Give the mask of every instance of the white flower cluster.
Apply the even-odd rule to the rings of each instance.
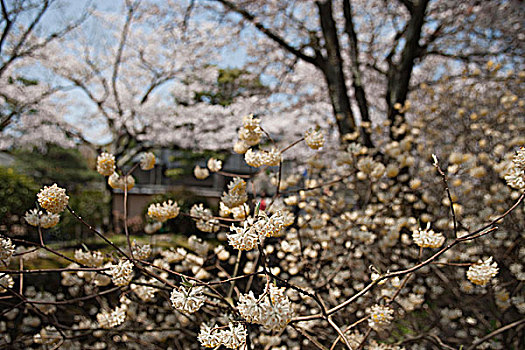
[[[157,291],[158,290],[154,287],[150,286],[140,285],[132,283],[130,286],[132,291],[143,301],[147,302],[153,300]],[[149,282],[144,279],[142,278],[137,281],[137,282],[144,283]],[[151,280],[150,279],[149,284],[155,283],[155,280]]]
[[[38,344],[41,344],[47,347],[48,346],[52,346],[58,344],[58,343],[62,338],[61,334],[57,331],[55,327],[51,326],[45,326],[47,327],[41,329],[39,333],[35,334],[33,337],[33,341]]]
[[[208,166],[209,171],[213,172],[217,172],[221,170],[222,166],[222,161],[214,158],[210,158],[207,163],[207,168]]]
[[[173,200],[168,200],[167,202],[163,202],[162,205],[158,203],[151,204],[148,209],[148,215],[153,219],[160,222],[164,222],[168,220],[168,219],[172,219],[178,216],[179,212],[179,208],[176,202],[171,201]]]
[[[181,286],[178,288],[174,288],[171,294],[171,298],[172,306],[179,311],[185,314],[190,314],[195,312],[199,310],[204,303],[206,299],[203,293],[204,287],[191,286],[191,287]]]
[[[126,317],[127,305],[123,304],[118,306],[113,310],[105,310],[101,312],[96,315],[97,321],[100,327],[100,328],[109,329],[121,325],[125,321]]]
[[[321,130],[315,130],[311,128],[306,131],[304,136],[306,144],[312,149],[316,150],[317,149],[321,148],[324,144],[325,141],[324,136]]]
[[[368,313],[370,316],[368,323],[370,327],[376,330],[379,330],[390,324],[393,319],[394,310],[388,306],[384,306],[377,304],[369,308]]]
[[[442,233],[437,233],[430,229],[430,223],[427,223],[426,229],[422,230],[421,228],[414,230],[412,236],[414,243],[423,248],[438,248],[442,246],[445,240],[445,238]]]
[[[162,222],[154,221],[156,222],[146,224],[144,228],[144,232],[147,234],[152,234],[156,232],[162,228]]]
[[[50,213],[46,212],[45,214],[37,209],[33,209],[25,213],[25,219],[27,223],[33,226],[45,228],[50,228],[55,226],[59,223],[60,219],[59,214]]]
[[[525,147],[521,147],[517,152],[512,161],[509,167],[505,176],[505,179],[508,185],[509,186],[516,189],[521,190],[525,189]]]
[[[284,329],[291,320],[294,314],[292,304],[288,297],[285,294],[285,288],[280,288],[271,284],[269,290],[269,296],[262,298],[256,298],[251,290],[248,294],[243,294],[239,297],[238,310],[245,320],[250,323],[254,323],[262,325],[265,329],[273,331],[280,331]]]
[[[209,348],[216,348],[222,345],[230,349],[237,349],[246,344],[247,331],[245,327],[239,323],[236,325],[230,322],[227,327],[217,327],[214,325],[201,324],[200,332],[198,336],[198,339],[202,346]]]
[[[357,162],[357,167],[360,171],[358,172],[357,176],[359,180],[365,180],[368,176],[376,180],[381,178],[386,171],[386,167],[381,163],[376,161],[371,157],[363,157]]]
[[[78,248],[75,252],[74,256],[77,261],[81,264],[92,267],[101,267],[104,261],[104,258],[101,252],[97,251],[87,251],[85,252],[79,249]]]
[[[217,232],[220,228],[218,219],[212,219],[213,215],[210,209],[204,208],[202,203],[198,205],[196,204],[190,209],[190,214],[195,221],[196,219],[196,226],[200,231],[212,233],[210,232]]]
[[[248,199],[246,191],[246,182],[239,177],[235,177],[228,185],[228,193],[224,192],[221,197],[221,201],[229,208],[234,208],[243,205]]]
[[[278,166],[282,160],[282,156],[280,151],[274,147],[270,151],[266,151],[262,150],[263,151],[256,152],[250,149],[245,153],[245,160],[247,164],[253,167],[259,167],[264,165],[271,166]]]
[[[468,279],[474,284],[483,286],[487,284],[493,277],[497,275],[498,271],[497,263],[492,261],[493,257],[488,257],[485,261],[479,260],[477,263],[470,266],[466,274]]]
[[[132,245],[131,244],[134,258],[143,260],[148,258],[151,254],[152,250],[150,245],[146,244],[142,245],[140,245],[135,241],[137,240],[133,240]]]
[[[128,260],[119,260],[118,264],[114,264],[110,265],[110,269],[108,272],[111,276],[113,283],[118,286],[124,286],[129,284],[133,276],[133,263]]]
[[[126,190],[131,190],[135,185],[135,180],[132,175],[122,176],[115,172],[108,178],[108,185],[114,189],[119,189],[123,191]]]
[[[15,249],[13,244],[12,243],[11,239],[7,238],[0,238],[0,262],[5,265],[7,266],[9,263],[10,259],[13,254]]]
[[[53,184],[52,186],[45,186],[37,195],[40,206],[52,213],[57,214],[61,212],[65,209],[68,204],[69,198],[66,194],[66,190],[57,186],[57,184]]]
[[[97,157],[97,172],[104,176],[109,176],[113,174],[116,168],[115,163],[115,158],[113,154],[108,153],[104,152]]]
[[[206,179],[209,175],[209,170],[206,168],[201,168],[201,167],[197,165],[194,169],[194,175],[197,179],[202,180]]]
[[[260,119],[252,117],[254,115],[250,115],[243,118],[243,126],[239,129],[238,134],[239,139],[234,146],[234,152],[241,154],[246,152],[250,146],[254,146],[260,143],[263,132],[260,126]]]
[[[235,249],[244,250],[251,250],[255,248],[259,242],[263,240],[266,237],[276,237],[281,235],[284,225],[284,217],[280,211],[277,212],[270,217],[265,213],[262,210],[256,218],[249,218],[245,220],[242,227],[237,227],[232,224],[231,231],[236,233],[227,234],[228,241]]]
[[[12,288],[14,285],[14,281],[10,274],[0,273],[0,293],[2,293],[6,292],[8,288]]]
[[[140,161],[140,165],[141,169],[145,171],[153,169],[155,165],[156,161],[155,155],[151,152],[147,152],[143,154]]]

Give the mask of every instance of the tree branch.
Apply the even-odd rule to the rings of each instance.
[[[212,0],[219,2],[232,11],[236,13],[241,15],[244,19],[253,24],[259,31],[278,44],[283,48],[294,55],[307,62],[315,65],[319,67],[319,59],[316,57],[309,56],[305,54],[301,51],[295,48],[285,41],[286,40],[257,21],[256,17],[252,14],[236,5],[232,1],[224,0]]]

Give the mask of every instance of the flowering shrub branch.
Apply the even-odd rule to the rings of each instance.
[[[457,201],[451,192],[448,178],[435,157],[433,163],[443,183],[450,215],[446,220],[455,236],[446,238],[429,220],[424,230],[415,219],[382,219],[376,224],[371,213],[377,204],[371,197],[381,197],[381,182],[384,176],[395,178],[400,174],[382,163],[379,156],[356,144],[350,145],[338,161],[344,167],[335,171],[317,167],[319,160],[314,158],[309,165],[310,178],[304,179],[304,183],[285,172],[283,154],[304,141],[311,150],[323,148],[323,131],[309,129],[304,137],[278,150],[275,141],[259,125],[260,119],[249,116],[244,118],[236,148],[244,152],[247,163],[259,169],[249,175],[239,176],[222,170],[222,162],[210,158],[205,168],[194,170],[197,178],[211,173],[232,178],[221,198],[219,216],[202,204],[194,205],[188,213],[182,213],[175,201],[151,204],[148,208],[152,235],[166,222],[182,215],[191,218],[206,240],[195,235],[188,238],[185,247],[166,249],[133,241],[128,228],[128,208],[129,190],[136,184],[132,173],[140,166],[144,171],[154,167],[155,155],[147,153],[125,173],[115,166],[116,157],[104,152],[98,158],[97,170],[108,179],[109,185],[124,192],[125,245],[121,246],[86,221],[69,205],[66,190],[56,185],[44,187],[38,195],[39,207],[26,215],[27,222],[38,229],[39,243],[7,236],[0,238],[0,259],[4,267],[0,272],[0,293],[8,293],[2,300],[17,300],[1,315],[8,315],[25,306],[34,319],[25,320],[44,325],[32,338],[33,342],[52,348],[74,345],[75,340],[93,334],[99,343],[109,342],[112,334],[140,343],[141,337],[150,337],[159,343],[182,334],[197,339],[202,346],[212,348],[249,349],[304,341],[320,349],[334,349],[342,345],[348,349],[381,348],[378,342],[401,320],[398,315],[407,315],[425,304],[425,288],[419,276],[430,268],[469,268],[461,277],[469,288],[488,288],[503,267],[504,261],[487,257],[476,262],[464,262],[469,256],[454,260],[451,255],[452,248],[472,247],[472,241],[497,232],[502,221],[520,208],[525,199],[525,193],[515,175],[505,180],[511,185],[519,187],[512,205],[477,229],[468,230],[457,209]],[[106,244],[104,251],[76,249],[73,258],[44,242],[44,215],[59,214],[66,210]],[[37,292],[23,283],[24,276],[60,274],[61,282],[69,297],[54,295],[46,291]],[[55,255],[70,263],[66,267],[29,269],[23,262],[42,250]],[[258,178],[266,176],[265,170],[273,170],[272,194],[263,201],[255,198]],[[363,252],[382,254],[399,242],[406,246],[406,255],[400,252],[384,264]],[[368,185],[361,200],[353,203],[356,212],[348,211],[344,190],[359,191],[355,183]],[[472,349],[503,332],[521,326],[523,320],[518,320],[471,342]],[[54,315],[58,309],[66,306],[93,311],[76,314],[74,322]],[[510,297],[503,287],[495,284],[496,305],[504,305]],[[419,337],[439,344],[443,348],[452,348],[430,331]],[[394,238],[389,238],[388,230],[378,242],[374,230],[397,226]],[[511,165],[523,174],[522,148],[514,157]],[[273,148],[269,151],[262,149],[263,134],[268,138]],[[19,269],[9,268],[13,257],[19,258]],[[162,327],[155,327],[154,317],[161,317]],[[162,316],[147,314],[149,306]],[[32,247],[15,252],[15,245]],[[19,276],[18,291],[12,276]],[[391,342],[386,349],[401,349]],[[139,335],[145,324],[148,335]],[[412,182],[410,186],[417,189],[419,184]],[[353,278],[357,283],[348,288]]]

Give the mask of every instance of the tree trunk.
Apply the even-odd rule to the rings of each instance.
[[[325,40],[325,48],[328,56],[320,62],[319,67],[323,72],[328,87],[328,91],[333,110],[341,137],[356,130],[356,125],[349,98],[343,70],[343,61],[341,56],[340,49],[335,22],[332,13],[332,2],[330,0],[316,2],[318,9],[323,36]]]
[[[405,44],[399,62],[395,63],[390,59],[387,76],[388,82],[386,96],[386,100],[388,107],[388,117],[391,122],[390,136],[394,140],[399,140],[404,138],[404,133],[397,134],[393,133],[393,129],[405,122],[404,113],[400,113],[393,107],[397,102],[402,106],[405,104],[409,90],[409,85],[415,61],[418,55],[419,47],[419,42],[425,18],[425,14],[429,0],[419,0],[414,6],[407,26],[405,38]]]
[[[370,123],[368,104],[365,91],[362,83],[359,58],[358,43],[357,35],[354,28],[352,10],[350,0],[344,0],[343,6],[345,21],[345,31],[349,37],[350,49],[349,51],[351,60],[352,82],[356,101],[358,105],[362,122]],[[361,127],[361,135],[365,146],[372,148],[373,144],[370,136],[369,129]]]

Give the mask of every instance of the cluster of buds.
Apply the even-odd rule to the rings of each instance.
[[[0,273],[0,293],[3,293],[7,291],[8,289],[13,287],[14,285],[14,281],[10,274]]]
[[[46,347],[50,347],[55,346],[59,343],[62,338],[62,336],[57,330],[54,326],[47,326],[41,329],[39,333],[38,333],[33,336],[33,341],[38,344],[40,344]]]
[[[266,296],[255,297],[252,291],[247,294],[240,295],[238,306],[238,310],[245,320],[250,323],[254,323],[262,325],[265,329],[273,331],[280,331],[284,329],[291,320],[294,314],[292,303],[285,294],[285,288],[280,288],[271,284],[269,287],[269,292]]]
[[[119,260],[118,264],[114,264],[110,266],[109,273],[114,284],[118,286],[124,286],[129,284],[133,276],[133,263],[127,260]]]
[[[228,185],[228,192],[223,192],[223,195],[221,197],[221,202],[229,208],[237,207],[243,205],[248,199],[246,191],[246,182],[240,178],[236,176]]]
[[[207,163],[207,168],[208,166],[209,171],[213,172],[217,172],[221,170],[222,168],[222,161],[214,158],[210,158]]]
[[[116,327],[120,325],[124,322],[126,318],[127,306],[126,304],[121,304],[123,305],[118,306],[113,310],[105,310],[101,312],[96,315],[97,321],[100,327],[101,328],[108,329]]]
[[[164,222],[168,220],[168,219],[172,219],[178,216],[180,210],[176,202],[171,201],[173,200],[168,200],[167,202],[163,202],[162,205],[158,203],[151,204],[148,209],[148,215],[153,219],[159,222]]]
[[[477,285],[483,286],[487,284],[491,279],[497,275],[498,271],[497,263],[492,261],[492,257],[488,257],[485,261],[479,260],[477,263],[470,266],[467,272],[467,278],[473,283]]]
[[[146,259],[150,256],[152,251],[151,246],[147,244],[141,245],[140,245],[135,241],[137,240],[133,240],[131,246],[134,258],[142,260]]]
[[[68,204],[69,198],[66,194],[66,190],[57,186],[57,184],[53,184],[52,186],[45,186],[37,195],[38,201],[41,207],[47,210],[48,212],[56,214],[60,213],[65,210]]]
[[[278,166],[282,160],[282,156],[280,151],[274,147],[270,151],[266,151],[262,150],[257,152],[250,149],[245,153],[245,160],[247,164],[253,167],[259,167],[264,165],[271,166]]]
[[[157,288],[150,286],[133,284],[133,282],[130,286],[132,291],[138,296],[141,300],[146,302],[151,301],[155,298],[155,294],[157,291]],[[138,282],[143,283],[148,282],[144,279],[139,279]],[[150,280],[149,282],[150,284],[155,282],[155,280]]]
[[[201,231],[210,233],[218,231],[220,227],[218,219],[213,219],[213,216],[211,210],[203,207],[202,203],[198,205],[196,204],[190,209],[190,214],[196,222],[196,227]]]
[[[174,308],[181,312],[185,314],[190,314],[194,313],[199,310],[204,303],[206,299],[203,293],[204,288],[195,286],[187,287],[183,285],[178,288],[174,288],[171,294],[170,299]]]
[[[47,229],[55,226],[59,223],[61,215],[47,212],[45,214],[37,209],[33,209],[25,213],[25,219],[27,223],[33,226],[37,227],[41,227]]]
[[[0,238],[0,263],[7,266],[9,263],[10,259],[14,252],[14,246],[12,243],[11,239],[7,238]]]
[[[122,176],[116,173],[113,173],[108,179],[108,185],[114,189],[119,189],[123,191],[128,190],[128,191],[132,189],[135,185],[135,180],[132,175]]]
[[[92,267],[101,267],[104,261],[104,258],[101,252],[97,251],[87,251],[85,252],[79,249],[75,251],[75,255],[74,256],[77,261],[81,264]]]
[[[394,310],[390,307],[377,304],[371,307],[368,311],[370,317],[368,321],[369,326],[375,330],[379,330],[384,328],[392,322]]]
[[[304,138],[307,145],[312,149],[316,150],[320,148],[324,145],[325,139],[323,134],[322,131],[318,130],[314,130],[312,127],[305,132]]]
[[[104,176],[108,176],[112,175],[115,171],[116,167],[115,162],[115,158],[112,154],[104,152],[97,157],[97,172]]]
[[[194,169],[194,175],[197,179],[202,180],[206,179],[209,175],[209,171],[207,168],[203,168],[197,165]]]
[[[156,161],[155,155],[153,153],[149,152],[143,154],[140,161],[140,165],[141,169],[146,171],[154,168]]]
[[[243,118],[243,126],[239,129],[238,134],[239,139],[234,146],[234,150],[236,153],[243,154],[248,150],[250,146],[254,146],[260,143],[263,132],[260,126],[260,119],[252,117],[254,115],[250,115]]]
[[[386,171],[386,167],[381,163],[376,161],[371,157],[364,157],[359,160],[357,164],[359,171],[357,175],[358,179],[363,180],[367,178],[367,176],[373,179],[377,180],[381,178]]]
[[[505,176],[505,179],[508,185],[509,186],[516,189],[521,190],[525,189],[525,147],[521,147],[517,152],[512,161],[509,167]]]
[[[430,223],[427,223],[427,227],[424,230],[420,229],[414,230],[412,236],[414,243],[423,248],[438,248],[442,246],[445,240],[445,238],[442,233],[437,233],[430,229]]]
[[[243,227],[237,227],[233,224],[230,230],[236,233],[226,234],[230,245],[239,250],[252,250],[266,237],[277,237],[281,235],[284,227],[285,220],[281,212],[279,210],[270,217],[264,212],[261,210],[255,218],[251,217],[244,221]]]
[[[227,348],[232,349],[237,349],[246,344],[247,330],[241,323],[234,324],[230,322],[227,327],[217,327],[213,325],[210,326],[204,323],[201,326],[200,332],[198,336],[198,339],[202,346],[209,348],[217,348],[223,345]]]

